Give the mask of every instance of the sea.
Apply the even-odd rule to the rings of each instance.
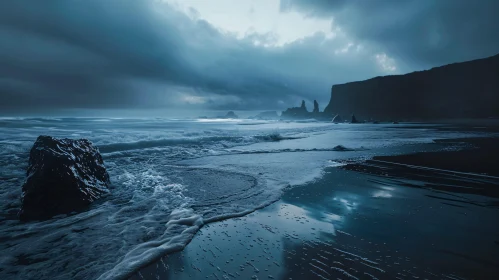
[[[244,119],[103,118],[0,118],[0,279],[125,279],[142,267],[166,254],[183,249],[203,225],[220,220],[243,216],[277,201],[285,191],[321,178],[324,168],[342,165],[345,160],[362,160],[375,155],[401,153],[431,149],[425,144],[437,139],[483,136],[486,132],[475,130],[444,129],[438,124],[336,124],[312,120],[294,121],[267,121]],[[88,138],[99,149],[111,179],[110,195],[94,202],[87,211],[56,216],[46,221],[20,222],[17,215],[21,205],[21,187],[25,179],[30,149],[39,134],[63,138]]]

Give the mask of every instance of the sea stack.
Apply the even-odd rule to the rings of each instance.
[[[310,112],[306,109],[305,101],[303,99],[300,107],[295,107],[289,108],[285,111],[282,112],[281,117],[283,119],[302,119],[311,118],[312,116]]]
[[[18,216],[22,220],[33,220],[46,219],[59,214],[65,214],[75,211],[80,211],[96,200],[109,193],[108,187],[111,182],[98,149],[94,147],[90,141],[86,139],[75,140],[71,139],[59,139],[48,136],[39,136],[31,149],[30,154],[26,180],[22,187],[22,205]]]
[[[351,123],[355,123],[353,124],[358,123],[359,123],[359,122],[355,116],[356,115],[352,114]]]
[[[317,101],[315,99],[314,102],[314,106],[313,113],[316,114],[320,112],[319,109],[319,105]]]

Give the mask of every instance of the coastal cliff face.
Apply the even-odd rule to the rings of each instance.
[[[419,120],[457,118],[486,118],[499,116],[499,55],[491,57],[467,62],[451,64],[422,71],[401,75],[378,77],[363,81],[334,85],[331,90],[331,99],[324,112],[331,116],[338,114],[342,116],[347,116],[354,113],[361,119],[398,120]]]

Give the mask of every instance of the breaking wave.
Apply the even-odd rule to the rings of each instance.
[[[17,119],[9,125],[20,129],[0,128],[0,162],[3,166],[0,172],[0,203],[2,210],[0,216],[0,249],[4,253],[0,257],[0,278],[40,279],[124,279],[140,267],[165,254],[182,249],[204,224],[222,219],[244,215],[279,199],[283,186],[271,185],[251,174],[208,168],[195,168],[172,165],[171,159],[177,160],[215,154],[230,153],[229,148],[261,142],[272,142],[295,139],[275,132],[262,133],[231,131],[219,129],[184,131],[171,129],[159,135],[151,129],[141,132],[124,133],[111,126],[114,120],[104,122],[89,120],[93,124],[74,128],[64,120],[28,119],[29,124]],[[29,151],[35,138],[48,132],[57,137],[89,138],[99,147],[112,180],[111,195],[95,202],[87,211],[58,216],[45,221],[20,222],[16,216],[20,206],[21,186],[24,180]],[[55,127],[43,125],[52,122],[61,123]],[[95,123],[107,126],[94,128]],[[91,131],[86,135],[82,133],[86,130]]]
[[[394,143],[400,140],[387,130],[381,131],[379,127],[369,132],[369,126],[352,129],[349,125],[339,126],[313,122],[306,123],[277,122],[243,126],[237,123],[181,121],[130,119],[85,119],[5,118],[0,120],[0,238],[0,279],[104,279],[125,278],[137,269],[164,254],[181,249],[188,243],[200,227],[209,222],[246,214],[277,200],[286,186],[294,182],[288,178],[308,178],[324,165],[341,163],[311,160],[313,164],[293,169],[293,162],[301,160],[300,156],[283,154],[278,157],[260,155],[241,159],[240,154],[320,152],[341,152],[343,156],[390,140]],[[43,134],[67,138],[88,138],[99,147],[112,180],[111,195],[93,204],[88,211],[61,216],[45,221],[22,223],[16,218],[20,206],[21,186],[24,180],[29,151],[36,137]],[[225,159],[206,156],[234,155],[233,160],[246,163],[250,168],[243,169],[240,165],[231,166]],[[209,163],[203,168],[178,161],[202,157]],[[427,141],[434,138],[425,131],[402,141]],[[324,158],[335,153],[307,153]],[[268,169],[263,159],[279,166]],[[348,143],[348,147],[335,145],[339,143]]]
[[[215,144],[219,144],[225,148],[233,147],[239,145],[246,145],[261,142],[270,142],[288,140],[299,139],[299,137],[283,136],[276,132],[268,134],[251,136],[218,136],[196,137],[173,138],[169,139],[148,140],[144,140],[133,142],[114,143],[110,144],[99,145],[99,150],[104,153],[109,153],[121,151],[137,150],[171,146],[190,146],[194,145],[199,146],[211,146]]]

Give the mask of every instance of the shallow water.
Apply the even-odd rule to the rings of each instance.
[[[157,279],[260,279],[492,279],[499,273],[499,249],[495,243],[499,228],[497,221],[498,209],[459,202],[454,205],[446,204],[440,200],[429,197],[434,191],[422,188],[407,188],[401,182],[334,168],[327,168],[326,173],[321,179],[286,191],[279,202],[244,217],[215,223],[204,227],[189,245],[181,252],[162,257],[160,261],[145,268],[133,276],[130,280]],[[485,196],[474,199],[489,200]],[[454,196],[450,193],[439,195]]]
[[[5,118],[0,120],[0,199],[2,209],[0,219],[0,279],[108,279],[126,277],[149,262],[169,252],[181,250],[204,224],[226,218],[240,216],[267,205],[281,197],[283,188],[300,184],[323,176],[323,168],[332,165],[336,159],[369,157],[383,150],[393,152],[407,143],[425,143],[437,138],[454,138],[482,134],[478,132],[458,132],[437,130],[438,126],[399,127],[391,125],[357,125],[310,122],[268,122],[245,120],[195,120],[80,118]],[[111,195],[93,204],[88,211],[39,222],[20,223],[16,216],[20,204],[21,186],[23,182],[30,148],[38,135],[74,138],[88,138],[100,149],[112,181]],[[335,151],[337,145],[344,145],[350,151]]]

